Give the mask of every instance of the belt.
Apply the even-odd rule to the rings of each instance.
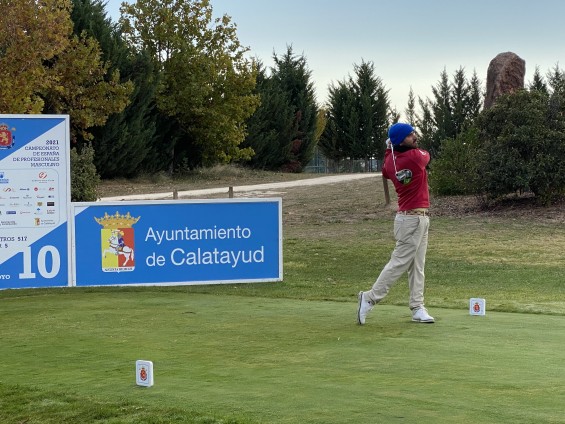
[[[406,215],[414,215],[425,216],[429,216],[428,210],[426,209],[411,209],[413,210],[399,211],[398,210],[397,214]]]

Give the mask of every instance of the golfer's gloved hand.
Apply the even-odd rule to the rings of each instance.
[[[391,149],[391,143],[390,139],[391,138],[387,139],[385,143],[386,143],[386,149]]]

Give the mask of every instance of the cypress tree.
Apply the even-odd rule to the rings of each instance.
[[[360,159],[367,159],[382,155],[385,147],[384,141],[386,137],[388,126],[388,112],[389,108],[388,93],[379,77],[375,76],[374,66],[372,62],[363,62],[359,65],[354,65],[355,77],[351,77],[346,81],[340,82],[336,85],[329,85],[329,104],[326,128],[320,140],[320,146],[324,154],[334,160],[339,160],[343,158]]]
[[[289,157],[290,146],[288,142],[293,136],[293,111],[287,94],[267,75],[266,70],[260,62],[258,68],[257,83],[255,91],[260,97],[260,104],[256,111],[247,121],[248,134],[242,146],[253,148],[254,154],[248,163],[251,167],[262,169],[280,169]]]
[[[547,85],[544,80],[543,77],[540,73],[539,66],[536,66],[535,69],[532,82],[529,83],[529,90],[536,90],[546,94],[548,94],[548,89]]]
[[[288,46],[285,54],[280,57],[274,56],[273,80],[280,90],[286,93],[293,114],[292,121],[293,132],[287,148],[284,148],[288,154],[287,159],[282,167],[283,171],[300,172],[312,159],[316,145],[315,134],[318,108],[315,99],[315,94],[311,77],[311,72],[307,66],[306,57],[293,54],[292,46]]]
[[[416,103],[415,96],[412,87],[410,87],[408,98],[407,108],[405,109],[406,121],[408,123],[413,126],[417,126],[417,115],[415,107]]]
[[[74,32],[78,34],[84,31],[97,40],[103,53],[103,60],[110,64],[109,73],[118,71],[122,81],[133,80],[134,90],[130,98],[130,103],[122,113],[111,115],[104,126],[93,129],[95,154],[94,161],[98,171],[103,178],[124,177],[133,177],[143,169],[142,164],[146,159],[150,160],[156,156],[150,155],[156,126],[156,114],[154,110],[156,83],[155,71],[150,60],[143,52],[139,53],[134,52],[124,43],[119,26],[108,18],[104,9],[105,4],[100,0],[73,0],[72,19],[74,23]],[[162,166],[162,161],[157,161],[156,168]]]
[[[270,76],[262,66],[257,79],[256,91],[260,97],[260,105],[247,122],[248,133],[242,146],[251,147],[255,152],[254,157],[248,162],[252,167],[290,172],[301,172],[313,157],[316,144],[316,134],[318,107],[316,103],[311,74],[304,56],[298,56],[293,53],[292,47],[288,45],[286,53],[280,57],[274,54],[273,59],[275,64],[270,70]]]
[[[555,65],[547,74],[547,78],[549,91],[553,94],[565,95],[565,72],[560,69],[558,65]]]
[[[481,82],[478,77],[476,70],[474,70],[471,78],[468,84],[469,85],[467,107],[467,118],[473,123],[475,122],[481,111],[483,102],[482,87]]]
[[[359,119],[359,133],[353,145],[354,146],[351,157],[354,159],[367,159],[377,156],[381,156],[384,152],[385,145],[383,143],[386,138],[388,125],[387,114],[389,107],[388,94],[380,78],[375,75],[374,64],[371,62],[366,62],[362,61],[361,65],[354,65],[356,79],[351,82],[355,98]]]
[[[328,101],[329,105],[326,115],[326,126],[322,134],[318,143],[321,152],[329,159],[334,162],[334,167],[337,168],[338,163],[351,155],[351,146],[356,138],[358,127],[358,120],[354,94],[346,82],[339,82],[329,86],[329,90]]]
[[[423,148],[429,150],[432,155],[436,157],[440,154],[441,144],[445,139],[454,139],[467,128],[474,123],[480,112],[482,103],[481,84],[475,71],[470,81],[466,78],[464,69],[460,68],[455,73],[451,82],[450,82],[445,68],[441,73],[439,82],[432,88],[433,99],[419,100],[421,112],[417,119],[419,131],[421,135],[420,142]]]
[[[453,138],[461,132],[466,121],[469,103],[469,93],[470,89],[466,79],[464,70],[461,66],[455,73],[453,79],[452,87],[450,95],[450,101],[452,113],[451,118],[453,123],[452,128],[453,132],[451,134],[447,134],[448,138]]]
[[[432,115],[435,128],[431,144],[428,148],[433,157],[439,153],[441,142],[444,139],[453,137],[456,134],[451,101],[451,89],[448,76],[445,68],[441,73],[439,82],[431,88],[434,100],[431,104]]]

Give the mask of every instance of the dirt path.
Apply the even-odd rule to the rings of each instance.
[[[355,174],[346,174],[340,175],[319,177],[285,182],[269,183],[251,185],[233,186],[233,193],[244,192],[271,190],[290,187],[305,186],[310,186],[326,184],[332,184],[368,178],[373,178],[380,177],[382,173],[359,173]],[[173,198],[173,193],[169,192],[161,193],[140,194],[106,197],[101,198],[100,201],[115,201],[138,200],[164,200]],[[203,189],[178,192],[178,198],[195,197],[206,195],[221,193],[228,193],[230,187],[222,187],[220,188]]]

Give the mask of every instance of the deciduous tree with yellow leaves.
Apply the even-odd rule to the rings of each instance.
[[[138,49],[148,51],[160,69],[160,85],[157,96],[157,104],[160,111],[171,119],[181,132],[176,138],[169,137],[170,144],[162,147],[168,150],[174,167],[182,164],[207,166],[216,163],[248,158],[253,154],[252,149],[239,147],[246,134],[245,121],[256,109],[259,99],[253,92],[255,86],[256,72],[252,62],[244,56],[249,49],[242,46],[237,38],[235,26],[227,15],[217,18],[213,17],[212,8],[208,0],[139,0],[135,3],[123,6],[121,22],[128,43]]]
[[[70,15],[72,5],[70,0],[0,0],[0,112],[23,114],[53,113],[70,115],[71,135],[74,141],[78,136],[87,141],[92,139],[89,129],[96,125],[103,125],[110,114],[121,112],[127,104],[132,88],[131,83],[119,83],[119,74],[115,73],[107,80],[103,80],[109,66],[101,61],[99,43],[91,38],[72,35],[73,24]]]

